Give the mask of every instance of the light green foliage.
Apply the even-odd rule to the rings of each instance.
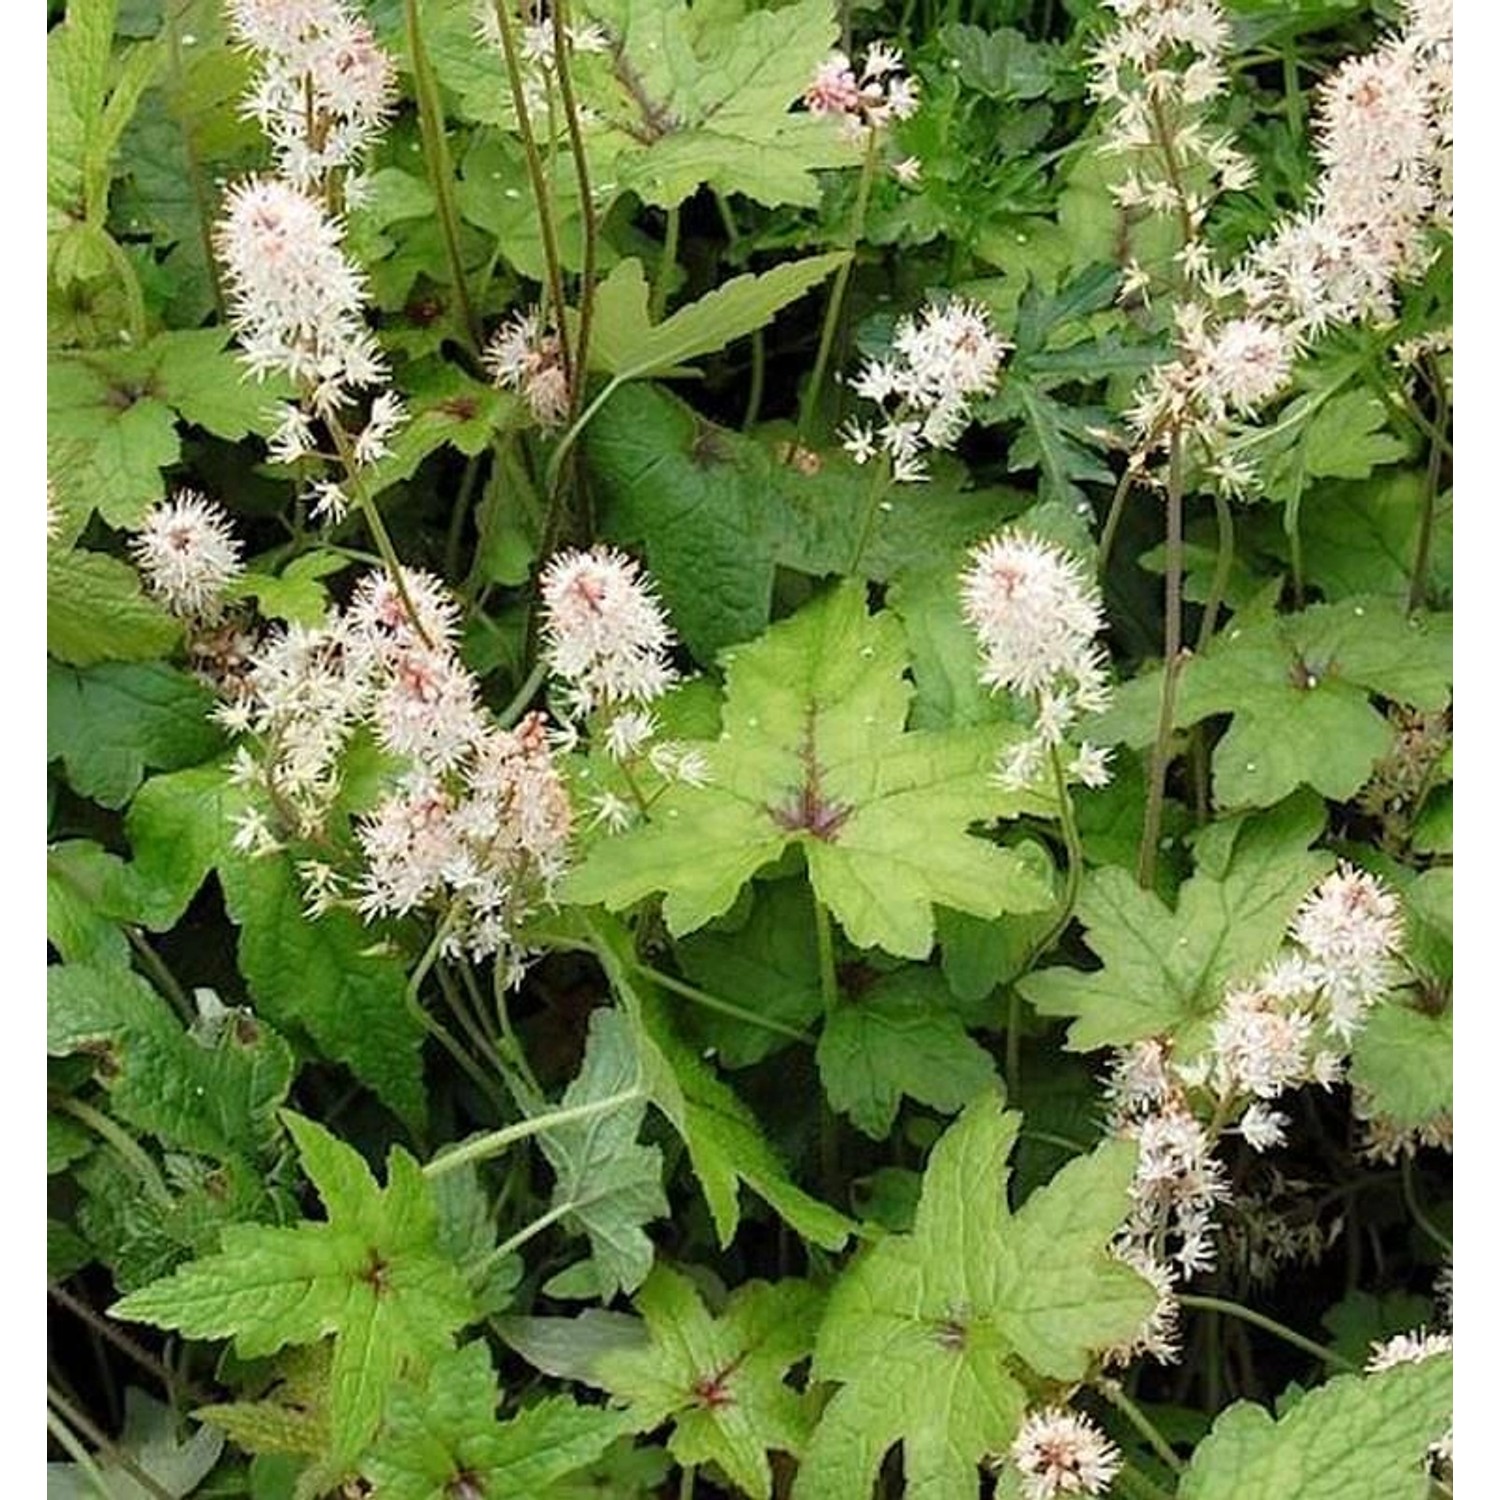
[[[326,1223],[305,1222],[288,1229],[238,1224],[224,1229],[221,1253],[191,1262],[166,1279],[128,1295],[111,1310],[114,1316],[173,1329],[195,1338],[234,1338],[237,1353],[250,1358],[335,1336],[330,1378],[331,1456],[341,1463],[353,1462],[376,1432],[391,1386],[403,1370],[421,1370],[450,1347],[451,1335],[472,1316],[472,1304],[456,1268],[439,1254],[436,1216],[429,1187],[414,1160],[398,1146],[390,1153],[387,1187],[379,1188],[360,1155],[314,1122],[288,1112],[283,1116],[328,1215]]]
[[[979,1464],[1009,1448],[1029,1400],[1028,1387],[1038,1378],[1077,1382],[1086,1376],[1092,1352],[1132,1337],[1156,1302],[1144,1279],[1109,1256],[1106,1249],[1127,1210],[1135,1147],[1114,1141],[1069,1164],[1012,1216],[1006,1205],[1006,1162],[1021,1122],[992,1091],[975,1100],[932,1150],[913,1232],[883,1239],[856,1259],[835,1284],[818,1337],[812,1376],[838,1385],[815,1433],[793,1491],[795,1500],[868,1500],[885,1451],[900,1441],[909,1500],[972,1500],[979,1495]]]
[[[640,261],[633,259],[621,261],[600,285],[590,343],[590,366],[620,381],[688,373],[677,368],[683,363],[717,351],[769,323],[776,313],[824,280],[849,258],[841,251],[785,263],[763,274],[736,276],[652,327],[648,314],[648,289]]]
[[[128,1387],[124,1395],[125,1423],[116,1441],[119,1452],[154,1481],[156,1488],[150,1490],[113,1460],[100,1455],[98,1471],[112,1500],[161,1500],[162,1495],[178,1500],[195,1492],[218,1461],[224,1446],[224,1434],[213,1426],[201,1425],[180,1441],[178,1416],[172,1408],[135,1387]],[[92,1477],[77,1463],[49,1463],[47,1477],[47,1500],[97,1500],[98,1490]]]
[[[1425,482],[1424,475],[1409,469],[1398,469],[1369,480],[1322,484],[1299,515],[1304,567],[1330,601],[1372,593],[1404,598],[1410,587],[1410,571],[1416,551]],[[1433,580],[1440,592],[1451,586],[1452,494],[1441,501],[1435,523]]]
[[[128,963],[129,946],[119,924],[135,916],[135,886],[130,869],[116,856],[89,840],[69,840],[50,846],[47,855],[47,938],[66,962],[120,966]]]
[[[818,1066],[830,1107],[849,1116],[862,1133],[880,1141],[889,1134],[903,1095],[945,1113],[954,1113],[997,1078],[992,1057],[968,1035],[939,971],[909,967],[877,980],[868,990],[842,1002],[826,1020],[817,1048]]]
[[[231,596],[255,598],[258,613],[264,618],[293,622],[311,627],[320,625],[327,616],[328,592],[322,579],[347,567],[346,561],[333,553],[315,548],[293,559],[277,575],[252,569],[235,581],[230,590]]]
[[[690,932],[729,909],[743,883],[792,843],[804,851],[814,890],[856,945],[920,959],[932,948],[934,903],[986,916],[1045,907],[1047,888],[1013,852],[967,834],[967,824],[1039,805],[1034,797],[999,792],[991,774],[1000,736],[991,728],[903,733],[911,691],[900,627],[892,615],[867,615],[861,583],[832,589],[756,642],[725,654],[726,696],[721,739],[703,747],[713,780],[706,788],[671,787],[661,796],[648,825],[598,845],[564,888],[570,900],[622,909],[654,891],[665,891],[664,917],[674,935]]]
[[[690,1279],[659,1264],[634,1300],[649,1333],[650,1345],[639,1350],[610,1352],[599,1359],[592,1378],[625,1404],[634,1426],[644,1431],[672,1421],[671,1451],[682,1466],[716,1463],[737,1488],[757,1500],[770,1500],[772,1480],[767,1451],[800,1454],[813,1427],[813,1411],[807,1396],[786,1384],[787,1371],[810,1354],[822,1304],[822,1295],[804,1281],[749,1282],[736,1289],[717,1318],[709,1314]]]
[[[839,137],[835,120],[789,111],[835,43],[838,25],[829,0],[799,0],[772,10],[754,10],[735,2],[689,5],[683,0],[597,0],[590,13],[619,37],[620,55],[611,97],[593,102],[623,139],[615,165],[621,186],[635,191],[645,202],[664,208],[679,205],[704,183],[724,194],[742,193],[768,206],[789,203],[812,206],[819,200],[813,169],[857,161],[859,149]]]
[[[169,653],[179,640],[182,628],[142,591],[139,574],[125,562],[102,553],[49,547],[47,561],[47,643],[49,654],[61,662],[83,667],[107,661],[146,661]]]
[[[1107,1045],[1119,1046],[1159,1033],[1173,1033],[1186,1057],[1207,1040],[1206,1025],[1220,1004],[1226,983],[1247,979],[1276,952],[1292,914],[1319,877],[1333,865],[1331,856],[1305,848],[1322,828],[1323,807],[1300,797],[1260,819],[1252,820],[1208,850],[1228,857],[1219,874],[1208,873],[1201,848],[1199,871],[1181,887],[1174,910],[1153,892],[1142,891],[1132,875],[1112,865],[1088,873],[1076,908],[1089,946],[1104,966],[1091,973],[1060,966],[1033,972],[1018,982],[1022,993],[1042,1014],[1076,1017],[1066,1040],[1070,1050],[1087,1051]]]
[[[48,1053],[57,1057],[82,1051],[109,1057],[102,1073],[114,1112],[136,1128],[154,1133],[163,1143],[223,1160],[264,1148],[274,1128],[275,1111],[284,1102],[294,1072],[291,1049],[272,1029],[245,1012],[231,1012],[186,1032],[166,1001],[142,978],[122,968],[99,969],[80,964],[61,964],[48,968]]]
[[[563,1273],[566,1295],[609,1298],[639,1286],[650,1268],[654,1249],[641,1226],[668,1213],[668,1205],[661,1184],[661,1148],[636,1141],[648,1104],[628,1018],[616,1011],[601,1008],[593,1013],[583,1065],[561,1100],[562,1109],[595,1102],[636,1089],[640,1098],[616,1109],[542,1132],[538,1142],[556,1174],[553,1208],[568,1208],[563,1222],[587,1234],[592,1254],[590,1260]],[[560,1278],[554,1278],[550,1288],[558,1293]]]
[[[1432,1015],[1394,998],[1376,1007],[1354,1040],[1349,1077],[1355,1087],[1366,1093],[1374,1113],[1392,1119],[1400,1129],[1414,1129],[1453,1107],[1453,1013],[1450,1006]]]
[[[228,329],[220,328],[165,331],[139,347],[55,357],[48,369],[48,421],[51,432],[81,444],[81,457],[72,481],[88,495],[104,520],[114,526],[133,526],[166,489],[160,471],[180,458],[179,420],[201,426],[219,437],[236,440],[274,425],[274,405],[289,392],[284,381],[273,377],[260,382],[246,380],[241,362],[227,347]]]
[[[77,792],[111,808],[123,805],[140,784],[147,768],[174,769],[200,761],[219,747],[223,738],[208,716],[215,700],[200,682],[162,662],[139,663],[105,662],[81,670],[48,662],[48,758],[61,757],[69,780]]]
[[[552,1397],[523,1408],[504,1422],[495,1415],[501,1397],[485,1343],[477,1341],[434,1359],[423,1380],[403,1383],[394,1390],[385,1424],[363,1471],[383,1500],[442,1500],[462,1492],[483,1495],[488,1500],[533,1500],[560,1479],[597,1460],[626,1427],[618,1415],[597,1407],[583,1407],[566,1397]]]
[[[1391,724],[1369,700],[1372,694],[1428,709],[1441,708],[1448,699],[1451,676],[1451,617],[1439,614],[1408,618],[1399,603],[1388,598],[1361,597],[1309,608],[1299,614],[1236,618],[1205,653],[1188,660],[1180,675],[1173,723],[1183,729],[1213,714],[1233,714],[1233,723],[1213,751],[1214,798],[1222,807],[1270,806],[1304,783],[1335,801],[1353,797],[1394,738]],[[1151,672],[1126,685],[1096,733],[1144,746],[1154,737],[1161,674]]]
[[[1198,1447],[1180,1489],[1180,1500],[1280,1500],[1293,1495],[1303,1500],[1426,1500],[1430,1490],[1423,1459],[1428,1445],[1439,1439],[1452,1422],[1452,1358],[1441,1354],[1418,1364],[1402,1365],[1371,1376],[1342,1375],[1302,1397],[1287,1415],[1275,1421],[1263,1408],[1239,1401],[1218,1418],[1211,1433]]]

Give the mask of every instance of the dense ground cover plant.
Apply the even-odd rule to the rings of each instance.
[[[1015,0],[838,8],[829,0],[71,0],[48,11],[48,1493],[453,1500],[746,1496],[759,1500],[1419,1497],[1452,1495],[1452,16],[1442,0]]]

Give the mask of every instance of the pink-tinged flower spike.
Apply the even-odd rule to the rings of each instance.
[[[215,246],[226,273],[230,319],[248,366],[257,377],[279,370],[311,389],[313,405],[322,414],[335,412],[349,400],[351,390],[385,383],[385,360],[364,320],[365,278],[343,249],[344,226],[329,217],[320,201],[275,178],[251,178],[232,187],[227,195],[225,213],[215,229]]]
[[[544,329],[538,312],[535,308],[514,314],[492,337],[483,356],[495,386],[519,391],[542,428],[555,429],[565,421],[570,408],[570,392],[562,357],[562,347],[556,333]]]
[[[870,45],[863,66],[857,74],[850,60],[842,51],[835,51],[818,67],[802,98],[810,113],[840,117],[842,132],[851,139],[866,140],[869,134],[914,114],[919,105],[918,84],[905,73],[900,50],[878,41]]]
[[[668,654],[675,640],[662,607],[637,562],[612,548],[600,545],[587,552],[569,551],[553,556],[542,575],[543,637],[551,670],[566,683],[574,708],[585,716],[599,708],[646,704],[662,695],[677,678]]]
[[[1058,1496],[1103,1495],[1123,1464],[1119,1450],[1087,1417],[1058,1406],[1027,1414],[1009,1452],[1018,1472],[1023,1500],[1054,1500]]]
[[[129,547],[150,591],[172,615],[208,624],[220,617],[225,589],[243,572],[240,545],[223,510],[193,490],[180,490],[171,500],[159,502],[148,511]]]

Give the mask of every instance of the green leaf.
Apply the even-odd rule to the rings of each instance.
[[[1412,564],[1416,556],[1425,486],[1424,474],[1404,468],[1365,482],[1355,481],[1320,485],[1311,501],[1301,509],[1299,522],[1305,572],[1330,601],[1367,594],[1387,594],[1404,600],[1410,589]],[[1451,588],[1452,558],[1452,494],[1439,503],[1434,530],[1431,578],[1441,592]]]
[[[1109,1243],[1127,1213],[1135,1150],[1116,1140],[1069,1164],[1012,1215],[1007,1208],[1005,1164],[1020,1125],[1020,1115],[1004,1112],[997,1093],[975,1099],[932,1149],[913,1233],[890,1236],[860,1254],[835,1284],[817,1340],[812,1376],[839,1386],[823,1413],[792,1491],[795,1500],[868,1500],[886,1450],[901,1442],[908,1500],[978,1500],[980,1462],[1009,1448],[1038,1379],[1074,1382],[1085,1378],[1093,1352],[1131,1338],[1156,1302],[1144,1279],[1109,1255]]]
[[[328,591],[320,580],[347,567],[347,560],[333,553],[316,548],[295,558],[277,575],[251,570],[235,581],[230,591],[231,597],[252,597],[257,600],[258,611],[264,618],[282,620],[315,627],[327,617]]]
[[[736,276],[652,327],[647,312],[648,289],[640,261],[632,259],[620,262],[599,287],[590,344],[590,365],[619,381],[677,374],[682,363],[719,350],[769,323],[776,313],[827,278],[850,258],[848,252],[835,252],[780,264],[762,274]]]
[[[551,1484],[595,1461],[627,1428],[618,1415],[596,1407],[582,1407],[568,1397],[551,1397],[524,1408],[507,1421],[496,1420],[499,1392],[486,1344],[476,1341],[434,1360],[424,1381],[401,1384],[394,1391],[381,1435],[363,1469],[383,1500],[440,1500],[463,1493],[482,1495],[488,1500],[528,1500],[549,1492]]]
[[[879,980],[867,991],[841,1004],[826,1021],[817,1049],[817,1062],[830,1107],[849,1116],[860,1130],[877,1141],[890,1134],[903,1095],[945,1113],[954,1113],[997,1079],[993,1059],[967,1033],[948,996],[942,975],[934,970],[907,968]]]
[[[725,654],[726,694],[721,739],[702,747],[713,780],[706,788],[670,787],[657,801],[650,824],[598,844],[564,886],[565,899],[623,909],[654,891],[665,891],[663,911],[669,931],[680,937],[728,910],[744,883],[791,844],[803,849],[814,890],[858,947],[879,946],[898,956],[922,958],[932,949],[935,903],[985,916],[1045,908],[1050,891],[1013,852],[967,834],[969,823],[1038,806],[1035,797],[999,792],[993,782],[994,757],[1006,738],[1000,728],[902,733],[910,697],[902,632],[891,614],[867,615],[862,581],[832,589],[754,643]]]
[[[210,871],[229,856],[230,823],[242,795],[230,788],[224,766],[214,763],[149,778],[135,795],[126,814],[126,829],[134,854],[129,870],[134,883],[140,919],[153,930],[166,931],[179,921]]]
[[[125,1389],[125,1418],[123,1430],[115,1440],[115,1450],[156,1483],[150,1491],[110,1456],[98,1455],[98,1471],[112,1500],[159,1500],[163,1494],[178,1500],[195,1492],[217,1463],[224,1446],[224,1434],[211,1426],[201,1425],[184,1441],[179,1441],[179,1413],[135,1387]],[[96,1500],[98,1493],[93,1477],[78,1463],[49,1463],[47,1479],[47,1500]]]
[[[135,664],[104,662],[81,670],[48,661],[48,759],[61,757],[70,783],[81,794],[112,808],[122,806],[141,783],[146,767],[172,769],[199,762],[220,747],[223,737],[209,717],[215,699],[205,685],[164,663]]]
[[[673,1029],[667,1005],[653,987],[635,976],[633,939],[618,922],[596,918],[587,924],[590,942],[637,1031],[636,1043],[652,1098],[687,1146],[691,1163],[705,1194],[721,1246],[729,1245],[740,1222],[739,1189],[742,1182],[765,1200],[788,1225],[810,1242],[830,1251],[841,1249],[853,1226],[845,1217],[798,1188],[759,1127],[755,1116],[692,1047],[685,1044]]]
[[[90,840],[72,840],[49,846],[47,854],[47,938],[64,961],[105,966],[129,966],[129,944],[119,924],[137,916],[137,894],[133,874],[121,859]]]
[[[714,995],[789,1027],[804,1027],[822,1014],[815,921],[809,891],[800,879],[757,885],[754,903],[746,924],[730,932],[707,928],[681,941],[676,948],[677,959],[688,978]],[[783,1033],[698,1007],[684,1007],[680,1019],[686,1033],[714,1048],[727,1068],[745,1067],[792,1043]]]
[[[221,1253],[190,1262],[165,1279],[131,1294],[111,1308],[111,1315],[178,1331],[191,1338],[233,1337],[237,1354],[247,1359],[334,1336],[331,1384],[331,1457],[352,1464],[375,1434],[391,1387],[404,1370],[423,1370],[450,1347],[452,1334],[472,1317],[471,1303],[458,1272],[437,1250],[437,1216],[430,1189],[416,1162],[398,1146],[390,1152],[387,1187],[380,1189],[359,1154],[312,1121],[288,1112],[282,1115],[296,1142],[303,1166],[325,1205],[328,1220],[285,1229],[240,1224],[224,1229]]]
[[[1350,800],[1365,782],[1393,740],[1393,726],[1369,701],[1371,694],[1427,709],[1441,708],[1448,701],[1451,678],[1451,616],[1406,616],[1400,604],[1388,598],[1360,597],[1312,607],[1300,613],[1231,624],[1204,653],[1188,660],[1180,675],[1173,723],[1183,729],[1213,714],[1233,714],[1233,722],[1213,753],[1214,796],[1220,807],[1270,806],[1304,783],[1333,800]],[[1093,724],[1094,737],[1145,746],[1153,736],[1162,677],[1152,672],[1124,686],[1113,708]]]
[[[1340,1375],[1300,1399],[1287,1415],[1276,1421],[1260,1406],[1240,1401],[1220,1415],[1208,1437],[1198,1445],[1179,1492],[1182,1500],[1281,1500],[1294,1494],[1300,1500],[1424,1500],[1430,1492],[1424,1461],[1427,1446],[1439,1439],[1452,1420],[1452,1357],[1440,1354],[1417,1364],[1406,1364],[1372,1375]]]
[[[67,964],[48,968],[48,1053],[56,1057],[85,1052],[109,1058],[101,1074],[115,1113],[132,1126],[153,1133],[166,1144],[224,1161],[265,1147],[275,1131],[274,1115],[287,1096],[295,1067],[289,1046],[269,1027],[246,1012],[227,1013],[217,1022],[186,1031],[165,1000],[143,979],[128,970]]]
[[[682,1467],[716,1463],[737,1488],[758,1500],[770,1500],[773,1481],[767,1451],[800,1454],[814,1423],[809,1397],[786,1384],[786,1372],[810,1353],[823,1297],[805,1281],[751,1282],[736,1288],[718,1318],[710,1317],[690,1279],[666,1266],[657,1266],[634,1300],[650,1336],[649,1348],[607,1354],[597,1362],[595,1380],[626,1406],[635,1427],[646,1431],[670,1420],[674,1428],[667,1446]]]
[[[1219,880],[1201,870],[1181,886],[1175,911],[1116,866],[1089,872],[1076,907],[1089,945],[1104,967],[1090,973],[1059,966],[1031,973],[1018,982],[1022,994],[1043,1014],[1076,1017],[1066,1039],[1069,1050],[1088,1051],[1107,1045],[1122,1046],[1158,1033],[1171,1032],[1186,1056],[1206,1040],[1206,1025],[1221,1003],[1225,984],[1249,976],[1274,954],[1299,903],[1332,862],[1330,855],[1305,849],[1322,828],[1322,808],[1300,797],[1238,831],[1226,874]]]
[[[139,574],[125,562],[105,554],[85,550],[49,551],[47,561],[47,646],[50,655],[63,662],[85,667],[109,660],[121,661],[148,660],[168,654],[180,639],[182,627],[142,592]]]
[[[255,860],[226,855],[218,869],[230,917],[241,928],[237,960],[259,1010],[283,1031],[305,1030],[325,1056],[343,1063],[409,1124],[420,1124],[426,1117],[427,1101],[422,1082],[421,1048],[426,1034],[406,1004],[406,969],[399,959],[373,950],[370,931],[351,913],[333,910],[313,922],[304,915],[299,881],[289,859],[281,855]]]
[[[705,182],[723,194],[744,193],[771,208],[785,202],[814,207],[820,199],[814,169],[856,162],[859,148],[841,137],[832,118],[788,112],[836,40],[837,23],[829,0],[803,0],[771,10],[743,12],[739,6],[691,7],[682,0],[598,0],[590,14],[607,25],[616,43],[614,96],[600,98],[596,108],[623,138],[616,164],[619,183],[656,207],[676,207]]]
[[[1354,1040],[1349,1078],[1354,1087],[1367,1095],[1374,1114],[1392,1120],[1401,1130],[1414,1130],[1453,1108],[1453,1013],[1451,1007],[1434,1016],[1392,999],[1376,1007]]]
[[[553,1208],[569,1207],[563,1221],[586,1234],[593,1254],[586,1268],[574,1267],[568,1272],[570,1293],[608,1298],[641,1285],[650,1268],[654,1251],[642,1225],[667,1214],[668,1205],[661,1183],[661,1148],[639,1144],[636,1139],[648,1104],[628,1018],[616,1011],[600,1007],[590,1017],[589,1038],[582,1068],[563,1096],[562,1109],[595,1102],[635,1089],[640,1090],[640,1099],[591,1118],[545,1131],[537,1139],[556,1175]]]

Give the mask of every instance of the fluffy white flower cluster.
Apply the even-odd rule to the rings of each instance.
[[[660,726],[650,706],[678,680],[669,655],[675,638],[651,581],[636,561],[605,545],[586,551],[566,551],[553,556],[542,573],[542,637],[550,671],[562,684],[570,713],[589,719],[591,733],[613,761],[629,770],[643,759],[665,780],[702,786],[709,772],[701,752],[675,742],[658,740]],[[595,820],[617,830],[630,824],[639,810],[615,793],[605,792],[595,800]]]
[[[366,279],[344,248],[345,227],[332,205],[349,201],[356,183],[343,177],[377,137],[394,103],[395,66],[377,44],[367,23],[344,0],[230,0],[230,32],[261,61],[245,110],[262,124],[273,146],[277,175],[252,177],[230,188],[213,236],[216,254],[224,269],[230,317],[245,363],[258,379],[275,372],[288,374],[298,388],[298,400],[280,405],[268,448],[273,461],[290,464],[319,452],[316,427],[328,428],[345,471],[342,481],[321,478],[310,483],[313,516],[337,523],[349,508],[346,486],[363,469],[389,454],[391,437],[408,417],[400,397],[388,389],[388,364],[365,319]],[[361,392],[373,393],[358,432],[348,432],[347,411]]]
[[[228,11],[230,36],[257,55],[258,67],[243,109],[257,121],[273,145],[278,173],[296,187],[322,194],[334,172],[355,168],[388,119],[395,101],[395,70],[391,58],[380,48],[368,23],[341,0],[230,0]]]
[[[868,360],[850,384],[857,394],[881,406],[884,416],[879,428],[852,419],[841,433],[844,448],[862,465],[881,452],[889,456],[896,482],[921,482],[928,477],[924,451],[952,448],[968,424],[970,401],[995,389],[1008,344],[993,331],[986,308],[957,297],[940,306],[928,304],[914,317],[902,317],[895,326],[890,356]]]
[[[1142,459],[1178,432],[1191,436],[1211,477],[1227,492],[1243,491],[1255,481],[1236,436],[1236,419],[1248,419],[1287,387],[1297,355],[1330,327],[1367,318],[1389,319],[1397,282],[1421,275],[1433,254],[1432,231],[1452,222],[1452,78],[1451,4],[1409,0],[1404,31],[1337,69],[1318,91],[1312,125],[1321,172],[1310,203],[1247,250],[1227,272],[1216,268],[1201,242],[1190,242],[1179,259],[1197,298],[1176,308],[1177,357],[1154,368],[1141,383],[1127,420]],[[1217,10],[1196,0],[1184,4],[1150,0],[1146,10]],[[1144,286],[1145,274],[1132,267],[1126,289]],[[1221,186],[1242,185],[1226,176]]]
[[[240,544],[233,534],[229,518],[220,507],[193,490],[184,489],[149,509],[130,543],[130,552],[150,591],[171,614],[199,625],[213,624],[222,614],[225,590],[243,571]]]
[[[1100,1495],[1106,1492],[1124,1462],[1119,1450],[1087,1416],[1054,1405],[1027,1414],[1010,1449],[1010,1459],[1016,1468],[1022,1500],[1054,1500],[1057,1496]]]
[[[991,538],[972,551],[970,566],[960,579],[963,614],[978,638],[983,661],[981,680],[993,690],[1007,689],[1029,700],[1035,719],[1033,735],[1006,753],[999,770],[1002,783],[1015,789],[1035,783],[1081,717],[1103,711],[1111,697],[1105,654],[1095,639],[1106,623],[1098,593],[1079,561],[1060,548],[1023,531],[1011,530]],[[1109,780],[1108,752],[1083,741],[1065,764],[1065,771],[1092,788]]]
[[[1106,152],[1126,155],[1129,170],[1111,190],[1120,207],[1178,216],[1195,232],[1201,225],[1216,193],[1244,189],[1253,181],[1253,166],[1225,133],[1213,131],[1209,106],[1226,91],[1224,59],[1230,36],[1230,25],[1217,0],[1104,0],[1118,19],[1090,56],[1090,95],[1107,108]]]
[[[291,624],[264,641],[251,663],[243,695],[219,711],[226,728],[254,737],[255,748],[240,746],[233,779],[259,795],[239,821],[235,846],[248,853],[270,852],[288,841],[328,844],[330,814],[343,786],[344,750],[364,730],[400,767],[392,788],[371,814],[357,820],[354,836],[361,868],[348,878],[327,861],[306,860],[301,868],[311,914],[351,901],[368,920],[428,908],[441,914],[446,950],[484,957],[498,954],[514,978],[519,976],[518,926],[551,892],[565,865],[571,818],[567,794],[550,757],[544,722],[534,714],[513,731],[494,727],[480,706],[477,683],[457,657],[458,608],[435,577],[410,571],[403,576],[406,599],[389,574],[370,574],[360,581],[346,609],[333,609],[317,628]]]
[[[1284,1143],[1287,1117],[1270,1106],[1286,1091],[1311,1082],[1328,1088],[1340,1080],[1351,1037],[1394,982],[1402,929],[1396,900],[1377,878],[1343,864],[1308,893],[1288,927],[1288,945],[1248,983],[1229,987],[1214,1020],[1209,1045],[1196,1057],[1178,1058],[1168,1038],[1145,1039],[1115,1053],[1105,1084],[1111,1132],[1139,1142],[1140,1152],[1131,1194],[1132,1208],[1116,1251],[1138,1269],[1157,1261],[1173,1279],[1190,1277],[1214,1265],[1215,1206],[1228,1196],[1227,1176],[1214,1154],[1220,1135],[1232,1130],[1258,1153]]]
[[[533,308],[513,314],[492,337],[484,353],[485,364],[495,386],[518,391],[541,426],[549,431],[561,426],[570,410],[570,388],[558,334],[543,325],[539,309]]]
[[[837,50],[819,65],[802,98],[811,113],[839,117],[842,131],[851,139],[862,141],[896,121],[912,117],[919,105],[918,83],[905,72],[902,51],[878,40],[870,45],[858,73],[847,55]]]

